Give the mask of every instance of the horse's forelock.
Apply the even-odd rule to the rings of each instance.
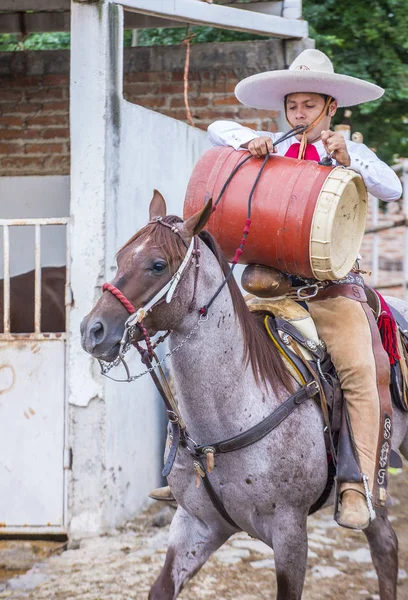
[[[159,248],[162,250],[164,257],[171,267],[177,267],[184,257],[186,248],[182,239],[169,228],[164,226],[157,222],[150,222],[141,229],[118,251],[117,256],[124,250],[137,243],[150,242],[152,247]],[[170,225],[176,225],[183,221],[178,216],[170,215],[163,218],[164,222]]]

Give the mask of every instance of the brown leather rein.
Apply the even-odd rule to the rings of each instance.
[[[214,455],[227,453],[241,449],[256,443],[271,432],[301,404],[319,394],[320,387],[316,379],[309,379],[308,383],[291,396],[262,421],[248,430],[228,439],[201,445],[196,443],[189,435],[176,401],[154,350],[157,345],[172,332],[168,332],[153,346],[142,318],[135,323],[141,332],[146,343],[146,349],[136,342],[129,341],[138,351],[165,405],[171,429],[170,437],[171,445],[167,459],[162,472],[163,477],[167,477],[170,473],[176,457],[179,446],[187,449],[193,459],[193,467],[197,477],[203,484],[213,504],[223,518],[235,529],[241,529],[230,516],[212,485],[208,476],[214,465]],[[132,316],[138,311],[119,289],[110,283],[105,283],[102,289],[113,294]],[[195,250],[196,270],[193,300],[195,301],[195,294],[197,282],[199,261],[198,241],[195,237]],[[150,308],[151,311],[161,300]],[[162,221],[158,221],[164,225],[169,226]],[[156,361],[154,366],[152,360]]]

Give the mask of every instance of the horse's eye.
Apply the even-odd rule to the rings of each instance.
[[[154,273],[161,273],[166,269],[167,265],[164,261],[155,261],[152,266],[151,269]]]

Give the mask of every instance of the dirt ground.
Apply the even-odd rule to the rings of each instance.
[[[159,573],[165,557],[168,529],[168,525],[158,528],[152,525],[152,519],[161,507],[156,504],[127,526],[123,533],[116,536],[84,540],[79,549],[66,551],[37,563],[25,575],[18,575],[0,585],[0,598],[39,600],[146,600],[151,585]],[[379,600],[378,587],[364,534],[341,529],[333,521],[330,508],[309,519],[309,558],[303,600]],[[275,598],[276,590],[273,551],[260,542],[241,533],[236,535],[213,556],[180,595],[180,599],[255,600]],[[396,502],[391,511],[392,522],[399,539],[400,576],[398,600],[408,600],[408,507],[405,500],[408,496],[408,469],[406,464],[404,471],[391,476],[391,493]]]

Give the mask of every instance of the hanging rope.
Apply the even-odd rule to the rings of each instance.
[[[186,36],[180,45],[184,45],[186,48],[186,54],[184,72],[184,100],[186,112],[186,118],[189,124],[193,127],[195,127],[195,125],[191,112],[189,104],[188,94],[189,88],[189,78],[190,52],[190,41],[194,38],[196,34],[190,34],[190,26],[188,25],[186,29]]]

